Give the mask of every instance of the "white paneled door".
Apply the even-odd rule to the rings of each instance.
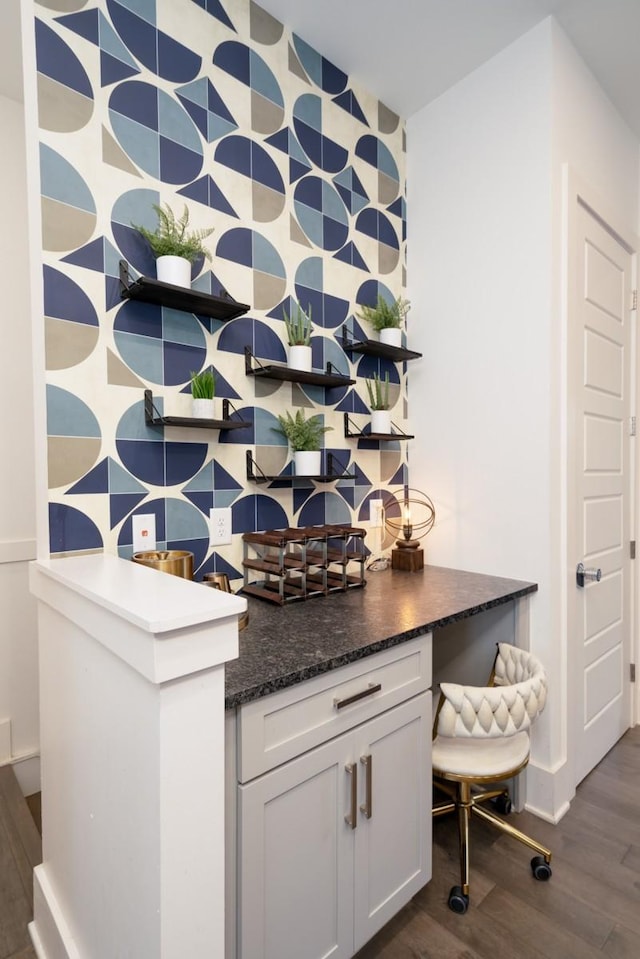
[[[576,197],[573,265],[570,270],[574,293],[569,312],[569,434],[568,512],[569,516],[568,671],[573,703],[570,710],[576,785],[594,767],[630,725],[631,597],[631,488],[630,484],[632,391],[631,381],[633,256],[626,244]],[[587,569],[583,586],[574,572],[580,562]]]

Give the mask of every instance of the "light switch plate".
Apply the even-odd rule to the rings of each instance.
[[[370,524],[372,528],[383,527],[383,509],[384,505],[382,499],[370,499]]]
[[[140,514],[132,516],[133,549],[134,553],[144,551],[154,551],[156,548],[156,519],[155,514]]]

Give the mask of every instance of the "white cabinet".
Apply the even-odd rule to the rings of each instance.
[[[297,717],[285,739],[295,741],[317,723],[335,733],[337,726],[351,728],[238,786],[238,959],[348,959],[428,881],[431,872],[430,761],[431,728],[431,693],[426,690],[430,678],[426,664],[430,659],[429,637],[420,638],[342,668],[304,684],[261,701],[264,715]],[[320,707],[329,689],[333,716],[323,716]],[[395,706],[399,686],[413,694]],[[301,705],[304,691],[311,697],[307,715]],[[279,723],[277,740],[281,742],[286,724]],[[409,663],[413,663],[413,679],[407,673]]]

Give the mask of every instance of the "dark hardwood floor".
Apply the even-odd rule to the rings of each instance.
[[[569,811],[556,827],[526,813],[512,815],[509,820],[553,850],[553,877],[547,882],[534,881],[528,864],[533,853],[514,840],[500,834],[476,818],[471,825],[471,903],[467,915],[456,915],[446,906],[450,887],[459,883],[457,828],[452,816],[434,820],[433,880],[372,940],[357,954],[357,959],[593,959],[637,959],[640,955],[640,725],[627,733],[579,786]]]
[[[0,959],[37,959],[26,927],[32,917],[33,869],[41,860],[42,854],[40,836],[30,809],[22,795],[12,767],[4,766],[0,768]]]
[[[579,787],[568,814],[554,827],[525,812],[511,817],[513,821],[553,849],[553,876],[548,883],[534,881],[529,867],[530,851],[476,819],[473,823],[471,854],[471,905],[466,916],[455,915],[447,906],[448,889],[459,881],[456,823],[450,816],[434,821],[433,880],[358,954],[357,959],[637,959],[640,954],[640,726],[628,732]],[[36,959],[26,928],[32,909],[32,866],[41,860],[40,840],[28,808],[38,817],[37,797],[26,806],[10,766],[0,768],[0,959]]]

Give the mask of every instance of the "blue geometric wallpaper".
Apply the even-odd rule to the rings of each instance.
[[[47,398],[50,549],[55,554],[101,549],[130,558],[133,514],[154,513],[159,548],[185,548],[194,552],[197,579],[209,571],[226,571],[234,580],[240,576],[243,531],[327,522],[368,524],[368,500],[407,482],[407,444],[344,437],[344,414],[366,432],[369,416],[365,378],[376,372],[390,375],[393,423],[406,432],[407,366],[343,350],[343,329],[359,340],[373,335],[356,317],[361,305],[404,294],[406,227],[404,123],[317,51],[250,0],[44,0],[36,5],[35,33],[38,78]],[[245,316],[226,322],[120,297],[119,260],[126,259],[132,276],[155,276],[155,261],[132,223],[155,226],[154,204],[168,202],[179,215],[186,204],[193,229],[214,228],[207,242],[213,260],[194,263],[192,285],[213,295],[225,290],[250,307]],[[356,381],[354,386],[326,388],[246,376],[244,352],[247,345],[263,364],[285,362],[284,312],[296,301],[313,312],[313,368],[332,366]],[[324,417],[326,448],[354,478],[327,483],[291,479],[291,458],[285,440],[273,430],[279,413],[301,407]],[[223,431],[146,426],[143,390],[150,389],[159,413],[189,416],[189,374],[211,364],[217,375],[216,404],[227,398],[249,428]],[[233,543],[211,549],[208,512],[215,506],[232,508]],[[259,485],[247,479],[246,450],[265,473],[283,479]]]

